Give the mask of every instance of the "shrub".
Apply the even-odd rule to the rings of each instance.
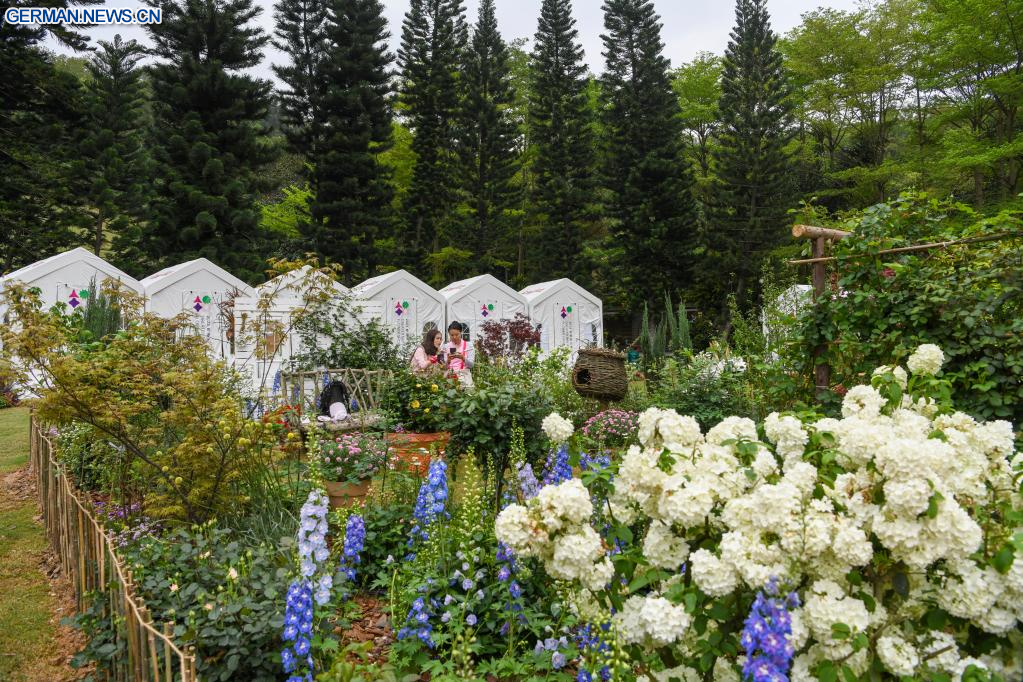
[[[76,422],[89,425],[95,437],[118,450],[119,473],[126,480],[109,484],[112,491],[129,487],[128,478],[144,487],[146,515],[198,523],[221,513],[236,516],[252,505],[281,506],[283,495],[276,467],[280,456],[275,451],[277,425],[256,423],[242,418],[238,378],[228,367],[210,358],[205,340],[193,335],[178,335],[180,320],[165,320],[149,314],[131,317],[126,328],[99,341],[78,342],[78,330],[67,317],[53,311],[43,313],[37,297],[17,286],[5,294],[17,324],[3,330],[3,351],[12,364],[43,379],[37,409],[42,420],[60,427]],[[121,309],[134,305],[131,297],[121,299]]]
[[[278,548],[266,545],[244,546],[227,530],[205,525],[175,531],[160,538],[149,537],[127,547],[125,561],[131,566],[136,587],[157,621],[175,621],[175,641],[196,646],[201,678],[211,680],[280,680],[279,640],[283,622],[284,598],[290,577],[289,566]]]
[[[802,325],[781,360],[807,377],[812,376],[814,348],[823,347],[821,359],[832,367],[831,407],[837,407],[843,388],[854,385],[875,366],[905,357],[920,343],[935,343],[944,349],[947,360],[942,375],[951,382],[961,409],[980,419],[1008,418],[1017,423],[1023,419],[1023,384],[1017,379],[1023,371],[1023,280],[1020,276],[1021,213],[1011,209],[985,219],[963,204],[934,200],[923,194],[906,194],[895,200],[869,207],[836,225],[855,234],[834,244],[833,250],[840,263],[834,288],[802,318]],[[944,249],[877,255],[879,250],[924,243],[1004,234],[1015,236]]]
[[[1023,674],[1019,619],[1023,605],[1022,456],[1014,450],[1012,425],[1004,421],[981,423],[954,408],[947,380],[937,375],[943,358],[940,348],[923,344],[911,355],[906,367],[878,367],[869,384],[852,387],[842,400],[842,419],[772,413],[760,424],[733,416],[704,433],[692,418],[653,408],[639,416],[639,446],[576,479],[543,488],[534,499],[507,507],[496,519],[496,537],[514,552],[517,560],[566,585],[566,603],[602,637],[605,655],[584,654],[576,664],[595,679],[604,665],[614,678],[853,680],[879,679],[1018,680]]]
[[[440,401],[445,394],[446,389],[451,385],[451,381],[438,373],[425,376],[414,374],[406,366],[396,371],[387,386],[381,406],[388,414],[392,423],[408,432],[431,433],[440,430],[442,418]]]

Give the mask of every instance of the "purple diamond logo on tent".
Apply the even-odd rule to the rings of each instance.
[[[489,313],[489,312],[486,305],[481,305],[481,315],[484,317],[488,317]]]
[[[568,313],[565,307],[563,306],[560,313],[560,315],[564,320],[568,315]]]
[[[403,315],[404,309],[400,302],[396,302],[395,310],[395,314],[399,316]]]
[[[195,296],[193,307],[197,313],[203,309],[203,305],[199,296]]]
[[[69,297],[68,305],[69,305],[73,308],[77,308],[78,305],[80,305],[79,295],[77,291],[73,289]]]

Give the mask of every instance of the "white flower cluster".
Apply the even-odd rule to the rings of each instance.
[[[627,643],[649,647],[674,646],[683,656],[688,651],[690,614],[665,598],[683,563],[697,588],[712,598],[761,589],[774,579],[807,586],[800,595],[803,606],[793,612],[791,642],[798,652],[790,679],[808,681],[820,660],[841,661],[857,674],[867,672],[872,654],[894,676],[926,678],[939,670],[955,680],[972,664],[1011,679],[1023,679],[1023,556],[1002,573],[978,561],[977,552],[987,541],[981,519],[1002,518],[997,509],[1023,509],[1018,483],[1023,457],[1015,454],[1013,426],[1005,421],[981,423],[961,412],[939,413],[939,405],[923,396],[906,396],[894,407],[872,386],[856,386],[845,394],[840,418],[805,423],[793,416],[769,414],[762,427],[773,448],[759,441],[753,421],[729,416],[704,436],[695,420],[670,410],[650,409],[639,416],[639,442],[621,456],[607,506],[616,523],[643,523],[645,535],[635,540],[646,564],[673,576],[628,597],[613,619],[618,635]],[[539,556],[551,577],[579,582],[574,608],[584,619],[601,610],[593,596],[612,580],[614,572],[598,535],[589,528],[593,509],[584,487],[575,480],[544,488],[528,507],[510,506],[497,518],[497,537],[522,556]],[[904,628],[932,604],[988,633],[1013,637],[1019,650],[969,658],[949,633]],[[849,582],[851,573],[875,562],[875,550],[882,550],[886,567],[897,561],[906,565],[899,589],[904,598],[885,607]],[[914,373],[933,374],[941,369],[942,350],[922,345],[908,363]],[[900,385],[909,386],[908,375],[902,367],[882,367],[876,373],[892,374]],[[1021,529],[999,527],[992,536],[999,545]],[[853,638],[865,634],[873,645],[854,651]]]
[[[574,432],[574,428],[571,422],[556,412],[550,414],[542,420],[541,427],[553,444],[559,444],[568,440]]]
[[[927,375],[935,375],[939,371],[944,362],[944,354],[939,346],[932,344],[922,344],[913,352],[907,360],[907,366],[910,372],[914,374]]]
[[[579,479],[571,479],[558,485],[545,486],[526,506],[513,504],[505,508],[496,519],[495,532],[498,540],[508,546],[517,556],[541,558],[550,576],[560,580],[577,580],[594,591],[603,589],[613,574],[613,567],[599,536],[589,523],[594,510],[588,492]]]

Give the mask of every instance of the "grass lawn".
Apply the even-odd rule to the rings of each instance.
[[[26,463],[28,455],[28,435],[29,413],[28,408],[0,409],[0,531],[0,680],[7,681],[69,679],[69,673],[62,663],[55,638],[57,630],[53,622],[56,603],[47,580],[40,568],[46,542],[42,527],[35,521],[36,505],[34,498],[18,500],[3,480]]]
[[[27,462],[29,446],[29,433],[28,429],[29,417],[29,409],[24,407],[0,410],[0,475],[18,469]]]

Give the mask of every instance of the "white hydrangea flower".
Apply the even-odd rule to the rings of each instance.
[[[712,672],[713,678],[713,682],[741,682],[740,673],[728,659],[724,657],[717,657]]]
[[[553,545],[553,554],[551,560],[546,563],[546,569],[554,577],[566,581],[589,579],[593,571],[593,564],[604,555],[600,537],[590,525],[581,525],[573,532],[562,534],[555,539]]]
[[[858,567],[867,565],[873,557],[873,548],[868,537],[863,530],[846,519],[838,523],[834,538],[832,549],[838,560],[847,565]]]
[[[800,420],[792,416],[781,416],[778,412],[773,412],[766,417],[764,424],[765,433],[768,439],[776,445],[778,454],[785,458],[791,455],[801,455],[809,437]]]
[[[860,385],[849,389],[843,398],[842,407],[842,417],[860,416],[864,418],[871,419],[879,415],[886,402],[883,396],[874,388],[868,385]]]
[[[527,556],[532,556],[536,554],[533,538],[535,533],[526,507],[516,504],[511,504],[501,511],[497,517],[495,525],[495,534],[498,540],[509,547],[516,555]]]
[[[920,661],[919,654],[914,646],[898,635],[884,635],[877,639],[876,651],[883,665],[892,673],[899,676],[913,676]]]
[[[848,639],[835,639],[832,625],[843,623],[849,627],[852,634],[866,632],[869,625],[869,614],[864,603],[860,600],[846,595],[839,585],[830,580],[821,580],[814,583],[808,591],[803,610],[809,630],[829,658],[845,656],[853,651]]]
[[[912,374],[927,375],[936,375],[940,370],[944,362],[944,354],[941,348],[934,344],[922,344],[911,354],[906,363],[909,370]]]
[[[873,371],[872,376],[878,376],[889,373],[893,374],[899,386],[904,390],[906,390],[908,386],[908,376],[906,370],[897,365],[893,366],[884,365],[877,368]]]
[[[555,411],[544,418],[541,425],[544,432],[548,437],[552,443],[559,444],[568,440],[574,432],[574,428],[571,422],[563,417]]]
[[[727,440],[745,440],[756,441],[758,437],[755,423],[750,419],[745,417],[729,416],[710,429],[706,435],[706,442],[711,444],[720,445]]]
[[[677,570],[688,557],[689,553],[689,546],[684,539],[675,535],[667,524],[654,520],[645,536],[643,546],[643,554],[652,566],[667,569],[672,571]]]
[[[680,415],[672,409],[649,408],[639,415],[638,422],[638,437],[643,447],[655,450],[667,449],[673,452],[685,452],[690,450],[704,440],[698,423],[693,417]]]
[[[689,626],[691,618],[683,606],[673,604],[663,597],[633,595],[626,600],[622,608],[612,619],[623,641],[629,644],[651,644],[655,646],[666,646],[682,638]]]
[[[690,555],[690,566],[694,581],[703,592],[712,597],[719,597],[729,594],[735,590],[738,585],[738,575],[733,566],[722,561],[706,549],[700,549]]]

